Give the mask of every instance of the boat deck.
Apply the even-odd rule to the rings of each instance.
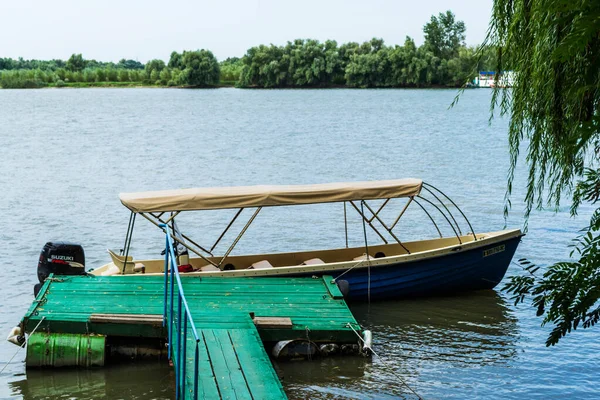
[[[207,398],[283,398],[285,395],[262,342],[309,338],[312,342],[339,343],[357,343],[357,338],[353,328],[360,332],[360,327],[352,315],[335,283],[331,283],[331,277],[316,278],[209,278],[194,276],[182,276],[182,282],[197,331],[201,339],[199,343],[200,356],[198,366],[194,365],[195,340],[188,333],[186,347],[185,397],[189,397],[197,369],[200,394]],[[57,333],[101,334],[107,336],[123,336],[167,338],[166,330],[163,326],[164,296],[164,277],[136,275],[107,277],[85,276],[61,276],[48,278],[24,319],[25,331],[29,333],[39,324],[38,332]],[[292,321],[289,325],[273,323],[260,324],[264,317],[273,321],[281,320]]]

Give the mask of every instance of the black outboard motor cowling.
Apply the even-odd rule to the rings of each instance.
[[[48,276],[52,273],[56,275],[85,275],[85,258],[84,251],[81,245],[67,242],[47,242],[41,252],[38,264],[37,272],[40,283],[43,283]]]

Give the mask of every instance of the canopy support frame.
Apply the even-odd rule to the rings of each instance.
[[[429,199],[420,193],[397,197],[386,197],[370,199],[359,199],[342,200],[344,208],[345,247],[349,248],[349,238],[347,208],[348,201],[361,217],[364,229],[367,223],[374,232],[379,236],[386,245],[394,242],[388,237],[392,238],[409,254],[411,253],[393,231],[413,201],[421,208],[432,222],[440,238],[444,237],[437,222],[423,202],[427,202],[436,209],[444,217],[456,236],[460,244],[462,244],[461,236],[464,236],[461,227],[457,220],[459,217],[453,215],[452,206],[459,212],[466,222],[470,229],[465,235],[471,234],[476,242],[477,237],[471,223],[464,213],[453,200],[435,186],[422,182],[422,186],[433,198]],[[250,218],[219,261],[213,261],[208,258],[218,259],[213,253],[245,209],[250,207],[241,206],[209,249],[202,246],[182,233],[178,236],[172,238],[210,264],[220,269],[262,209],[271,205],[258,205]],[[130,208],[131,211],[124,246],[120,253],[127,258],[129,254],[136,214],[140,214],[158,227],[162,224],[174,223],[175,217],[180,214],[183,210],[173,210],[168,218],[163,218],[165,211],[138,211],[134,208]],[[391,225],[383,221],[383,211],[393,198],[407,197],[409,199]],[[379,206],[368,204],[367,200],[380,200],[384,201]],[[390,236],[386,236],[380,231],[381,226]],[[367,217],[364,208],[368,209],[372,216]],[[374,223],[377,219],[380,227],[376,227]],[[355,201],[360,201],[360,209]],[[445,205],[446,200],[452,204]],[[179,242],[182,238],[186,242]]]
[[[186,243],[178,242],[189,250],[213,266],[217,267],[217,264],[209,259],[204,255],[194,248]],[[142,212],[137,212],[153,224],[163,231],[163,233],[166,233],[166,229],[162,227],[155,221]],[[188,240],[195,245],[198,245],[191,240],[189,240],[186,236],[182,234],[182,237],[187,240]],[[172,232],[171,236],[173,240],[177,240],[177,239]],[[203,249],[200,245],[199,248]],[[153,214],[152,216],[156,218]]]
[[[433,189],[439,193],[452,203],[452,204],[459,212],[465,220],[467,223],[471,231],[471,233],[474,239],[474,242],[478,240],[474,230],[469,220],[466,216],[462,210],[452,199],[439,189],[436,187],[428,183],[423,182],[422,186],[427,186]]]
[[[430,214],[418,200],[414,199],[414,202],[421,207],[421,208],[429,218],[432,222],[436,229],[438,233],[440,238],[443,238],[443,236],[438,226],[433,218]]]
[[[353,201],[349,201],[350,203],[354,208],[357,212],[371,228],[371,229],[377,233],[379,237],[383,240],[385,244],[389,244],[388,240],[379,232],[371,222],[369,222],[365,215],[361,213],[361,212],[357,206],[355,205]]]
[[[372,223],[373,219],[376,219],[394,240],[409,254],[411,254],[410,250],[404,246],[404,245],[397,236],[393,233],[392,229],[387,226],[384,221],[380,218],[378,214],[383,208],[387,203],[387,201],[379,208],[377,212],[374,212],[372,208],[368,204],[365,200],[361,200],[361,201],[373,215],[369,220],[360,209],[351,201],[350,202],[368,225],[381,237],[385,244],[388,244],[388,242],[382,234],[376,229]],[[388,201],[391,199],[387,199]],[[361,207],[362,210],[362,204]]]
[[[180,232],[182,237],[187,241],[188,241],[197,247],[202,251],[214,257],[213,253],[194,241],[190,238],[184,234]],[[153,217],[157,219],[160,223],[166,224],[166,222],[160,218],[160,217],[153,214],[154,213],[148,213]],[[176,241],[179,242],[179,240],[175,237],[172,238]],[[141,212],[138,213],[145,216],[145,213]],[[158,224],[154,221],[150,221],[152,222],[156,225],[158,226]],[[188,245],[184,247],[186,247],[191,250]],[[150,220],[147,216],[145,217]],[[194,253],[198,254],[197,252]]]
[[[403,248],[407,251],[409,251],[402,244],[401,242],[392,231],[392,229],[388,227],[380,217],[375,213],[373,211],[366,201],[365,200],[364,204],[371,213],[373,213],[373,216],[372,218],[376,218],[377,220],[399,244],[401,244]]]
[[[134,212],[131,212],[130,215],[124,243],[123,248],[120,249],[120,255],[124,255],[124,253],[127,248],[128,239],[132,228],[132,221],[135,214]]]
[[[411,196],[403,208],[394,222],[391,226],[391,227],[389,228],[393,230],[398,223],[413,200],[414,196]]]
[[[251,217],[247,222],[244,227],[238,235],[234,241],[228,249],[220,261],[217,266],[220,269],[226,259],[250,226],[262,208],[262,206],[257,208]]]
[[[392,228],[388,227],[385,223],[379,216],[379,212],[383,209],[390,199],[387,199],[379,209],[375,213],[373,210],[368,204],[366,201],[363,201],[368,210],[373,214],[371,220],[376,219],[390,235],[391,236],[397,241],[408,254],[410,254],[410,251],[404,246],[400,240],[393,232],[393,226]]]
[[[442,212],[440,208],[430,200],[421,196],[416,196],[420,199],[426,201],[439,211],[446,220],[454,232],[456,237],[457,237],[459,244],[462,244],[462,241],[458,233],[455,228],[446,215]]]
[[[132,216],[130,218],[130,228],[128,225],[128,231],[126,237],[126,242],[124,256],[123,268],[121,272],[123,274],[125,274],[125,272],[127,264],[127,260],[129,253],[133,233],[133,229],[135,224],[136,214],[132,212]]]
[[[348,240],[348,232],[347,213],[347,208],[346,201],[343,202],[344,206],[344,216],[345,234],[345,243],[347,249],[349,247]]]
[[[210,250],[212,252],[230,228],[245,208],[240,208],[224,230],[218,238],[213,245]]]
[[[425,187],[424,189],[432,195],[442,206],[450,216],[455,225],[457,229],[459,234],[462,236],[462,232],[460,228],[460,226],[457,222],[452,213],[439,197],[431,190],[429,188]]]
[[[165,221],[165,224],[167,224],[171,222],[175,217],[181,213],[181,211],[177,211],[170,214],[172,215]],[[159,216],[163,214],[162,212]]]
[[[377,216],[383,209],[388,203],[391,199],[389,198],[387,198],[383,204],[378,208],[377,212],[373,212],[373,211],[369,205],[368,205],[365,200],[364,203],[372,214],[373,214],[371,218],[367,221],[370,222],[372,222],[376,217],[379,221],[379,219]]]

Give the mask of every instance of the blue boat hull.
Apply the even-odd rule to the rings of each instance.
[[[346,299],[356,301],[379,300],[408,297],[437,295],[494,288],[503,278],[520,241],[520,235],[506,240],[483,246],[430,258],[407,262],[397,263],[370,269],[370,279],[368,268],[353,269],[343,274],[338,271],[324,271],[323,275],[339,276],[338,282],[344,280],[348,282],[349,290]]]
[[[370,300],[377,300],[406,297],[446,294],[450,292],[461,292],[494,288],[503,278],[520,241],[520,237],[515,237],[499,243],[495,243],[487,246],[441,256],[436,258],[421,260],[408,263],[394,264],[381,268],[372,268],[369,286],[369,273],[364,269],[349,272],[339,279],[345,279],[349,285],[349,291],[348,298],[352,300],[368,300],[370,294]],[[504,251],[494,252],[500,246],[504,246]]]

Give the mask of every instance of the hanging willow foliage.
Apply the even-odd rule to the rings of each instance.
[[[512,88],[503,88],[503,78],[496,73],[496,86],[493,92],[492,109],[499,108],[501,113],[510,117],[509,132],[510,161],[505,212],[510,208],[510,196],[520,149],[525,148],[528,173],[526,197],[526,221],[532,209],[542,207],[545,203],[557,207],[565,194],[573,194],[572,215],[576,214],[578,206],[584,201],[595,204],[600,198],[600,173],[598,162],[600,158],[600,0],[495,0],[486,45],[497,49],[497,71],[514,71]],[[547,268],[541,277],[534,275],[513,277],[504,289],[511,293],[516,304],[530,298],[538,316],[543,316],[543,323],[555,326],[545,344],[554,346],[561,337],[580,326],[591,327],[600,320],[600,209],[597,209],[589,225],[573,244],[572,261],[558,263]],[[527,260],[521,260],[528,271],[535,272],[537,268]]]
[[[492,105],[499,104],[501,112],[510,115],[509,138],[511,157],[508,192],[510,194],[520,146],[524,139],[528,145],[527,160],[529,172],[526,200],[528,215],[532,208],[542,206],[545,198],[550,204],[558,205],[563,191],[571,189],[577,177],[582,174],[584,166],[594,164],[598,158],[598,153],[588,151],[598,138],[598,104],[600,97],[600,2],[592,0],[575,1],[571,0],[495,0],[488,39],[488,43],[496,46],[498,50],[497,71],[515,70],[513,89],[504,89],[500,75],[496,75],[497,82]]]

